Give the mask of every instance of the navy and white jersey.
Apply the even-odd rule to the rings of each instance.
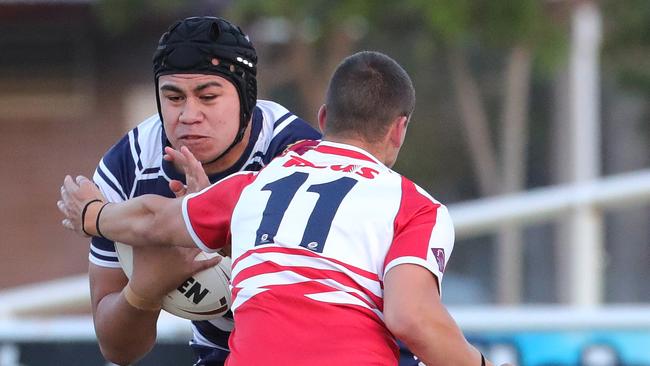
[[[158,114],[145,120],[121,139],[104,155],[94,174],[93,179],[109,202],[119,202],[146,194],[156,194],[167,197],[175,197],[169,187],[169,181],[174,180],[185,182],[184,174],[176,171],[172,164],[163,159],[164,148],[168,143]],[[229,170],[208,177],[212,183],[238,171],[246,170],[255,171],[259,170],[284,151],[287,146],[304,139],[320,139],[320,133],[282,106],[274,102],[258,100],[253,113],[251,135],[245,150],[240,159]],[[94,264],[104,267],[120,268],[114,244],[110,240],[94,237],[90,246],[89,260]],[[195,336],[193,341],[206,346],[224,345],[222,337],[227,343],[227,336],[207,322],[195,322]],[[218,325],[223,329],[229,326]],[[220,323],[221,318],[213,323]]]
[[[121,139],[103,156],[92,178],[110,202],[119,202],[146,194],[156,194],[167,197],[175,197],[169,187],[169,181],[174,180],[185,182],[184,174],[177,171],[170,162],[163,160],[164,151],[167,141],[159,116],[157,114],[145,120]],[[253,113],[251,135],[247,146],[241,158],[228,170],[208,177],[212,183],[238,171],[258,171],[275,157],[283,152],[287,146],[303,139],[320,139],[320,134],[306,122],[276,103],[259,99]],[[113,241],[94,237],[91,242],[89,260],[97,266],[120,268]]]

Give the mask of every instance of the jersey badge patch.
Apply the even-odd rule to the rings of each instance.
[[[431,250],[437,262],[440,273],[444,273],[445,265],[445,253],[443,248],[431,248]]]

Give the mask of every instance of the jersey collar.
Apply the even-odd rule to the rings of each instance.
[[[340,143],[329,141],[321,141],[318,145],[314,150],[321,153],[326,154],[330,154],[348,157],[351,158],[368,161],[382,165],[384,165],[371,154],[363,149],[352,145]]]

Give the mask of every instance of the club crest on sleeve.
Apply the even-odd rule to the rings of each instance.
[[[445,265],[445,252],[443,248],[430,248],[437,262],[440,273],[444,273]]]

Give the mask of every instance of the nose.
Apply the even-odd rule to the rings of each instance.
[[[179,117],[179,121],[182,123],[191,124],[196,123],[202,121],[203,115],[200,105],[196,99],[197,98],[187,98],[184,104]]]

